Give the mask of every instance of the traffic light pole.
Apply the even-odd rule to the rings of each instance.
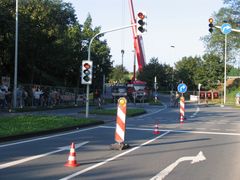
[[[226,73],[227,69],[226,71],[227,61],[227,34],[225,34],[225,48],[224,63],[224,93],[223,102],[223,106],[225,105],[226,101],[226,81],[227,77]],[[240,32],[240,30],[236,29],[233,29],[232,27],[231,31],[238,32]],[[221,26],[213,26],[216,28],[221,29]]]
[[[88,59],[90,62],[91,56],[91,45],[94,39],[98,36],[102,34],[105,34],[111,32],[120,30],[129,28],[137,25],[136,24],[135,22],[134,24],[132,24],[130,25],[117,28],[108,30],[106,31],[100,32],[93,36],[90,41],[89,43],[88,52]],[[86,112],[85,117],[88,118],[89,112],[89,84],[87,84],[86,91]]]

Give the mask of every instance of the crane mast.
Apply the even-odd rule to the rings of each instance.
[[[141,71],[142,71],[142,70],[145,65],[145,56],[144,49],[143,40],[142,36],[137,33],[137,29],[136,26],[132,26],[133,37],[134,43],[134,49],[136,54],[138,65],[138,70]],[[131,24],[136,24],[136,20],[134,12],[133,4],[132,0],[130,0],[128,1],[129,5],[130,12],[131,18]],[[135,73],[134,71],[134,76],[133,80],[135,80]]]

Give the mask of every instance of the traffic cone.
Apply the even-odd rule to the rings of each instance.
[[[154,130],[153,134],[158,135],[156,134],[160,134],[159,128],[157,123],[156,125],[155,123]]]
[[[72,143],[71,146],[69,155],[67,163],[66,162],[65,166],[70,167],[76,167],[80,165],[81,164],[77,164],[76,158],[75,145],[76,144]]]

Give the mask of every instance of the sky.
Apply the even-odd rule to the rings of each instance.
[[[158,58],[159,63],[165,63],[172,66],[183,57],[196,56],[200,56],[204,54],[204,45],[200,38],[209,34],[208,19],[223,6],[223,0],[143,0],[133,0],[135,15],[136,16],[137,12],[144,11],[147,15],[147,33],[143,34],[144,47],[145,47],[146,62],[147,64],[152,57]],[[100,26],[102,31],[106,31],[112,29],[130,25],[130,13],[128,4],[128,0],[63,0],[72,4],[80,24],[83,24],[89,12],[93,21],[93,27]],[[133,71],[133,61],[134,63],[132,28],[128,29],[107,33],[102,37],[102,40],[106,39],[111,50],[112,60],[114,60],[113,65],[121,65],[122,61],[125,68],[130,71]],[[121,50],[125,50],[122,57]]]

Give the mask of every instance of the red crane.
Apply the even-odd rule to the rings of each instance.
[[[136,99],[136,98],[141,100],[145,99],[148,95],[149,94],[147,89],[146,86],[146,82],[142,81],[136,80],[136,75],[135,64],[134,67],[134,74],[132,79],[131,82],[129,82],[127,86],[128,96],[133,98]],[[132,26],[133,37],[134,43],[134,48],[137,59],[138,65],[138,71],[142,71],[142,70],[145,65],[145,55],[144,50],[143,39],[141,35],[137,33],[137,26]],[[129,6],[131,18],[131,24],[136,24],[136,20],[134,12],[133,4],[132,0],[129,0]]]
[[[132,26],[133,37],[134,43],[134,47],[137,59],[138,65],[138,70],[141,71],[145,65],[145,56],[144,49],[143,40],[142,36],[137,33],[137,28],[136,26]],[[129,4],[131,19],[131,24],[136,24],[136,20],[134,12],[133,4],[132,0],[128,0]],[[134,68],[134,75],[133,80],[137,79],[136,78],[135,73],[136,73]]]

